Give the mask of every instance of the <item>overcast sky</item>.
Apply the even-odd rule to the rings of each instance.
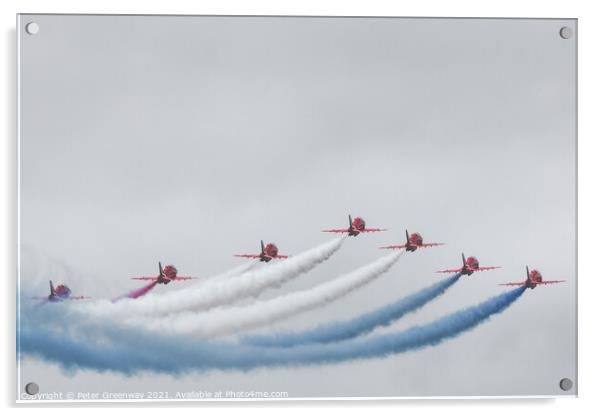
[[[526,395],[559,394],[558,380],[576,377],[575,40],[558,36],[562,25],[576,28],[573,20],[155,17],[61,16],[21,16],[21,284],[25,290],[45,295],[48,279],[68,284],[75,293],[101,298],[119,295],[137,286],[129,277],[156,273],[157,260],[175,264],[183,275],[211,276],[241,263],[232,253],[258,251],[260,239],[277,243],[282,254],[294,254],[332,238],[319,230],[346,226],[347,214],[363,216],[369,226],[389,228],[389,232],[350,238],[331,260],[281,288],[263,293],[262,300],[319,284],[380,257],[379,245],[402,243],[404,228],[421,232],[427,242],[445,242],[446,246],[409,253],[384,277],[341,300],[259,331],[300,329],[366,312],[436,281],[435,270],[461,265],[460,252],[477,256],[483,265],[501,265],[504,269],[467,276],[440,299],[381,332],[394,331],[431,320],[501,292],[500,282],[523,280],[527,263],[550,279],[567,279],[568,283],[530,290],[509,310],[464,335],[439,346],[385,358],[306,368],[216,372],[179,377],[150,374],[133,378],[89,372],[67,374],[53,365],[27,359],[21,366],[22,382],[37,381],[43,390],[86,391],[158,391],[223,390],[288,391],[290,396]],[[37,36],[23,35],[23,26],[34,19],[41,26]],[[158,293],[174,289],[171,285],[154,289]]]

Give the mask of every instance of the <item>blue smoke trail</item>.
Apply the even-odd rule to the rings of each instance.
[[[292,366],[326,364],[359,359],[378,358],[439,344],[446,340],[457,336],[475,327],[493,315],[502,312],[521,296],[527,288],[523,286],[493,297],[479,304],[456,312],[424,325],[420,325],[401,332],[329,344],[316,344],[287,348],[267,348],[229,343],[192,340],[185,336],[164,336],[130,327],[120,327],[113,323],[97,323],[91,322],[79,327],[80,333],[76,336],[72,330],[62,327],[51,329],[43,322],[36,328],[36,321],[22,323],[20,335],[20,353],[59,363],[66,369],[90,368],[100,371],[112,371],[131,375],[141,371],[153,371],[177,375],[201,370],[218,369],[248,370],[259,367]]]
[[[349,320],[322,324],[316,327],[305,331],[246,336],[241,338],[241,343],[267,347],[289,347],[306,344],[336,342],[356,337],[367,333],[379,327],[386,326],[399,319],[405,315],[420,308],[442,294],[450,287],[459,280],[462,274],[458,273],[446,279],[380,308]]]

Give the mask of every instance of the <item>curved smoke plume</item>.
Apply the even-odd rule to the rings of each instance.
[[[309,271],[332,256],[342,245],[345,237],[340,237],[271,266],[255,270],[249,270],[241,274],[225,279],[212,278],[186,288],[172,291],[160,295],[152,294],[136,300],[125,299],[113,304],[100,301],[80,306],[81,310],[101,317],[111,316],[124,317],[130,317],[135,315],[150,316],[161,316],[189,310],[194,311],[205,310],[257,295],[267,288],[278,286],[300,275]]]
[[[379,327],[386,326],[399,319],[408,313],[415,311],[441,295],[460,279],[461,273],[452,276],[410,295],[375,310],[346,321],[333,322],[319,325],[314,328],[303,331],[246,336],[241,339],[242,343],[259,346],[280,347],[289,347],[306,344],[336,342],[356,337],[367,333]]]
[[[247,370],[260,367],[315,365],[362,359],[379,358],[439,344],[474,328],[495,314],[501,313],[522,295],[525,290],[523,286],[493,297],[479,304],[458,311],[426,324],[416,326],[400,332],[336,343],[307,345],[291,348],[266,348],[214,341],[192,340],[186,336],[164,336],[158,333],[91,319],[87,321],[80,316],[69,316],[69,311],[62,308],[31,308],[23,314],[24,321],[18,324],[19,335],[18,342],[19,354],[36,357],[57,363],[68,369],[88,369],[133,374],[143,371],[177,374],[214,369]],[[65,328],[65,318],[79,323]],[[43,316],[35,316],[36,312]]]
[[[247,330],[288,318],[299,313],[325,305],[371,282],[389,270],[401,256],[402,252],[397,252],[381,258],[348,274],[306,290],[289,293],[269,300],[256,302],[248,306],[233,307],[225,309],[217,309],[203,313],[184,313],[155,320],[138,320],[133,323],[144,324],[147,328],[167,333],[192,333],[202,336],[217,336],[228,335],[241,330]]]

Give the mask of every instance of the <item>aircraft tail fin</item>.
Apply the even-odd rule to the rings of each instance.
[[[352,220],[351,215],[348,215],[349,225],[350,228],[352,228]]]
[[[49,281],[50,291],[50,295],[54,295],[55,293],[55,291],[52,280]]]
[[[462,256],[463,266],[466,266],[466,261],[464,253],[462,253]]]
[[[261,253],[264,254],[265,252],[264,242],[265,241],[261,240]]]
[[[409,245],[410,242],[409,233],[407,229],[405,230],[406,236],[406,240]]]
[[[164,277],[164,275],[162,265],[160,261],[158,262],[159,272],[159,277]]]
[[[526,268],[527,279],[529,279],[529,268],[527,265]]]

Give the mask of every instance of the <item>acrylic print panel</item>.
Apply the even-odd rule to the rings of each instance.
[[[482,396],[555,396],[576,394],[576,20],[479,19],[22,15],[18,19],[19,47],[20,206],[18,340],[19,400],[80,400]]]

